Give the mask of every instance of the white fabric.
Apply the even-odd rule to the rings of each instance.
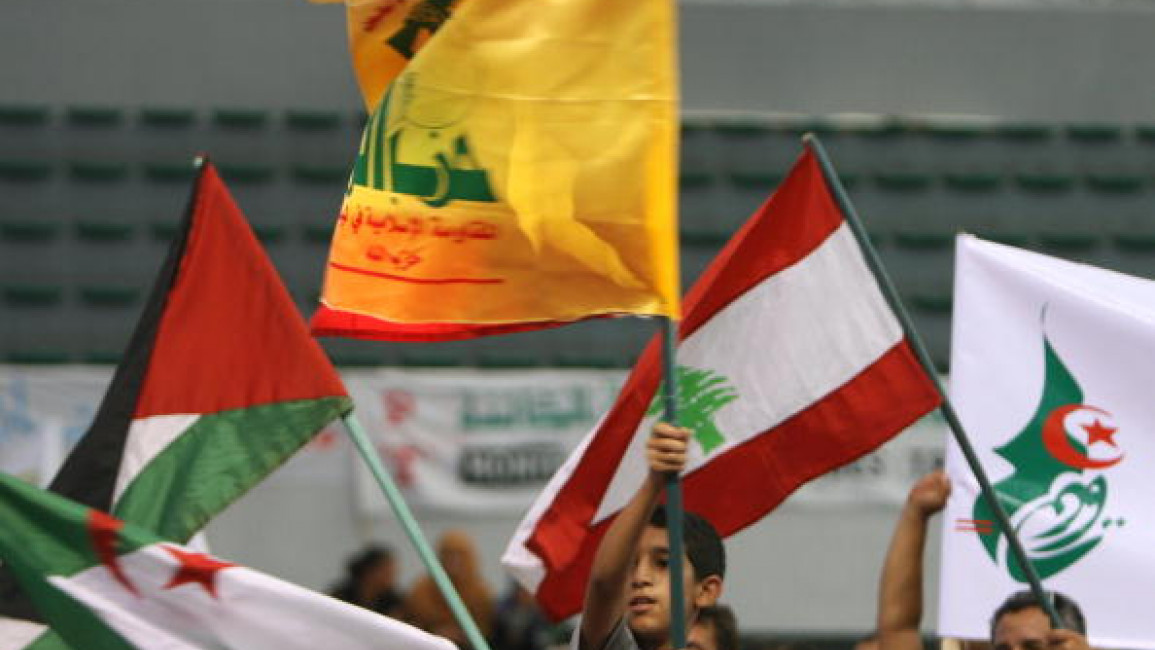
[[[144,467],[196,422],[201,416],[197,414],[177,414],[147,417],[134,420],[130,425],[122,461],[116,482],[114,494],[114,503],[118,500],[131,482]]]
[[[191,582],[168,588],[181,563],[164,547],[184,548],[166,544],[155,544],[119,558],[120,565],[139,595],[130,592],[103,566],[94,567],[73,576],[49,578],[53,584],[94,610],[110,627],[135,646],[152,650],[216,650],[224,647],[251,650],[315,650],[319,648],[338,648],[345,650],[456,650],[451,642],[395,620],[242,567],[227,567],[214,574],[216,598],[201,583]]]
[[[1155,465],[1155,400],[1151,395],[1155,375],[1155,282],[1065,261],[963,236],[958,241],[954,310],[951,393],[955,407],[991,481],[996,484],[1013,474],[1015,466],[993,451],[1021,433],[1038,410],[1044,387],[1044,335],[1082,390],[1083,406],[1064,420],[1066,432],[1087,447],[1086,456],[1103,460],[1123,456],[1116,466],[1060,474],[1043,498],[1076,514],[1067,532],[1091,522],[1084,535],[1101,536],[1101,541],[1081,559],[1044,581],[1044,587],[1069,594],[1083,607],[1093,646],[1155,649],[1155,619],[1140,613],[1155,581],[1155,518],[1150,503],[1152,469]],[[986,638],[990,614],[1013,591],[1024,589],[988,556],[976,533],[962,530],[971,518],[979,487],[953,442],[947,450],[947,468],[955,486],[944,517],[939,630],[944,637]],[[1033,557],[1056,556],[1055,537],[1043,533],[1061,520],[1051,505],[1012,517]],[[1106,498],[1100,510],[1072,508],[1078,503],[1056,498],[1062,488],[1074,482],[1086,484],[1098,478],[1106,481]],[[1081,427],[1096,419],[1116,429],[1116,449],[1104,442],[1091,443]]]

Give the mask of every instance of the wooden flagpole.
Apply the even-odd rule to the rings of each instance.
[[[678,473],[670,473],[665,479],[666,505],[666,525],[669,542],[669,565],[671,614],[670,631],[671,648],[686,648],[687,622],[685,618],[684,570],[682,560],[684,556],[683,521],[683,503],[680,477]],[[664,421],[674,426],[678,424],[676,353],[678,338],[678,324],[670,317],[662,317],[660,321],[662,341]]]

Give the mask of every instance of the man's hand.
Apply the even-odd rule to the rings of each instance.
[[[1089,644],[1085,636],[1074,631],[1063,629],[1056,629],[1048,632],[1047,639],[1047,645],[1050,650],[1090,650]]]
[[[676,427],[665,423],[656,423],[647,442],[646,449],[647,461],[651,472],[662,475],[681,472],[686,465],[688,444],[691,433],[689,429]]]
[[[907,499],[907,506],[923,517],[928,518],[942,510],[945,506],[951,490],[951,484],[944,470],[937,470],[922,477],[911,489]]]

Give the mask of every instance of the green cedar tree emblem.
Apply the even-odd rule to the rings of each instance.
[[[679,423],[692,431],[705,456],[726,441],[714,422],[714,415],[721,409],[738,398],[738,394],[726,378],[710,370],[693,368],[679,365],[676,369],[677,389],[677,396],[679,407]],[[663,409],[662,395],[664,387],[660,387],[647,412],[648,416],[659,414]]]
[[[1084,404],[1084,392],[1044,334],[1044,387],[1036,412],[1018,434],[994,451],[1014,467],[1012,474],[994,485],[998,497],[1040,578],[1048,578],[1075,564],[1101,542],[1107,527],[1117,522],[1103,516],[1108,492],[1106,479],[1100,471],[1117,463],[1123,458],[1097,459],[1088,456],[1088,447],[1099,442],[1117,448],[1112,436],[1116,430],[1109,425],[1110,413]],[[972,524],[987,554],[1015,580],[1026,582],[1024,572],[1009,552],[1004,535],[994,523],[993,512],[980,493],[973,506]],[[1067,433],[1068,416],[1083,411],[1082,424],[1075,423],[1087,433],[1086,443]]]

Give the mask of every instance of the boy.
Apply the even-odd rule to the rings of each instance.
[[[575,634],[574,647],[580,650],[669,650],[670,643],[669,547],[664,512],[659,503],[666,475],[679,472],[685,467],[690,430],[659,423],[655,426],[647,442],[646,453],[649,470],[642,486],[609,527],[595,555],[586,594],[581,624]],[[721,539],[711,525],[699,516],[686,512],[684,519],[685,558],[677,558],[684,566],[685,621],[688,629],[702,607],[714,605],[722,592],[725,560]]]

